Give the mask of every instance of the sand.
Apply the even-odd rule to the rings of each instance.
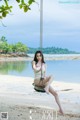
[[[45,93],[40,93],[35,91],[33,85],[32,86],[33,80],[33,78],[29,77],[22,77],[6,75],[0,75],[0,113],[3,112],[8,112],[8,120],[31,120],[29,119],[35,120],[71,120],[80,120],[80,84],[71,83],[59,82],[54,80],[52,84],[51,85],[57,92],[59,96],[61,104],[63,108],[65,114],[63,115],[65,116],[60,115],[59,112],[57,114],[57,119],[56,118],[56,112],[57,110],[58,112],[58,107],[53,96],[50,93],[49,95]]]

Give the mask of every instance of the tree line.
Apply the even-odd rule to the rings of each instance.
[[[31,54],[29,53],[33,54],[38,50],[42,50],[43,53],[48,54],[77,54],[78,52],[73,51],[69,51],[69,50],[65,48],[63,49],[64,48],[52,47],[48,47],[44,48],[40,49],[42,48],[29,48],[28,53]]]
[[[42,50],[43,53],[48,54],[77,54],[78,52],[67,50],[69,49],[63,48],[65,49],[56,47],[50,47],[42,48],[42,49],[38,47],[39,48],[34,48],[28,47],[24,44],[22,42],[18,42],[15,44],[9,44],[4,36],[3,35],[0,39],[0,53],[8,54],[6,53],[10,54],[8,53],[16,53],[20,54],[21,53],[25,53],[26,55],[29,54],[33,54],[38,50]]]
[[[29,49],[26,45],[20,42],[18,42],[15,44],[9,44],[4,36],[3,35],[0,39],[0,53],[6,53],[4,54],[11,53],[26,53]]]

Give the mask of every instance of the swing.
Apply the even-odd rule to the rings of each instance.
[[[33,83],[32,85],[33,85],[35,90],[38,92],[45,92],[44,87],[45,89],[45,85],[41,86],[38,86]],[[41,80],[40,78],[41,82],[43,80],[42,75],[42,63],[41,66]]]
[[[44,93],[45,91],[43,87],[36,86],[34,83],[32,85],[34,86],[34,90],[37,90],[35,91]]]
[[[43,2],[44,1],[40,0],[40,48],[42,48],[42,44],[43,34]],[[34,87],[34,89],[38,92],[45,92],[44,87],[45,86],[38,86],[33,83]],[[42,69],[41,70],[41,80],[43,80],[42,75]],[[41,64],[41,69],[42,67],[42,66]]]

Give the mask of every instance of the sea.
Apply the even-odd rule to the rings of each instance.
[[[74,60],[45,60],[45,61],[47,65],[46,76],[51,75],[53,75],[55,81],[71,82],[72,83],[80,83],[80,60],[76,60],[76,59]],[[0,74],[7,75],[12,75],[24,77],[34,77],[34,73],[32,67],[30,59],[29,61],[22,61],[6,62],[0,62]],[[63,56],[79,56],[79,54],[58,54],[60,55],[56,54],[55,55],[53,54],[46,54],[43,56],[48,57],[54,57],[58,56],[56,57],[60,56],[58,57]],[[29,56],[34,57],[34,54],[28,54]]]

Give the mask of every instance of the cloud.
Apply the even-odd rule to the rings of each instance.
[[[80,15],[79,17],[80,11],[80,5],[66,4],[68,5],[64,4],[59,4],[58,0],[43,0],[44,8],[43,7],[44,14],[43,19],[44,17],[44,25],[52,23],[54,26],[55,22],[57,24],[62,24],[62,28],[65,24],[65,27],[70,27],[68,26],[75,27],[80,27]],[[31,11],[29,11],[26,13],[24,13],[22,9],[19,9],[19,7],[16,1],[15,2],[11,1],[10,0],[10,4],[14,5],[13,6],[13,10],[12,14],[14,15],[9,15],[4,19],[3,20],[3,24],[4,22],[7,26],[10,25],[14,25],[12,26],[17,25],[17,26],[20,25],[31,25],[29,24],[33,25],[32,24],[38,25],[40,22],[40,13],[39,9],[40,5],[39,7],[35,2],[31,7]],[[40,0],[36,0],[39,4],[40,4]]]
[[[43,26],[44,28],[43,33],[44,31],[43,36],[44,36],[43,39],[44,46],[51,46],[51,45],[55,46],[59,46],[72,47],[75,49],[80,49],[79,45],[80,41],[79,42],[80,36],[80,3],[79,5],[73,4],[61,4],[57,1],[59,0],[43,0],[44,4],[44,8],[43,12],[44,12],[43,16],[44,20]],[[40,14],[39,7],[37,4],[33,4],[31,7],[31,11],[29,11],[26,13],[25,14],[21,8],[20,10],[16,2],[10,1],[10,4],[13,4],[14,8],[13,9],[13,15],[8,15],[3,21],[3,23],[7,26],[6,28],[2,27],[4,26],[0,27],[0,34],[1,36],[4,34],[10,42],[21,41],[29,45],[30,46],[35,46],[35,42],[36,43],[36,47],[39,46],[40,34]],[[40,0],[37,0],[37,2],[40,2]],[[75,43],[74,45],[71,43]],[[36,42],[37,40],[37,44]]]
[[[80,19],[80,15],[79,17],[80,11],[80,5],[66,4],[68,5],[64,4],[59,4],[58,0],[54,0],[48,1],[50,0],[44,0],[44,22],[48,22],[46,23],[51,22],[61,23],[65,24],[66,27],[67,25],[67,24],[71,26],[77,27],[80,26],[80,21],[79,23]]]

